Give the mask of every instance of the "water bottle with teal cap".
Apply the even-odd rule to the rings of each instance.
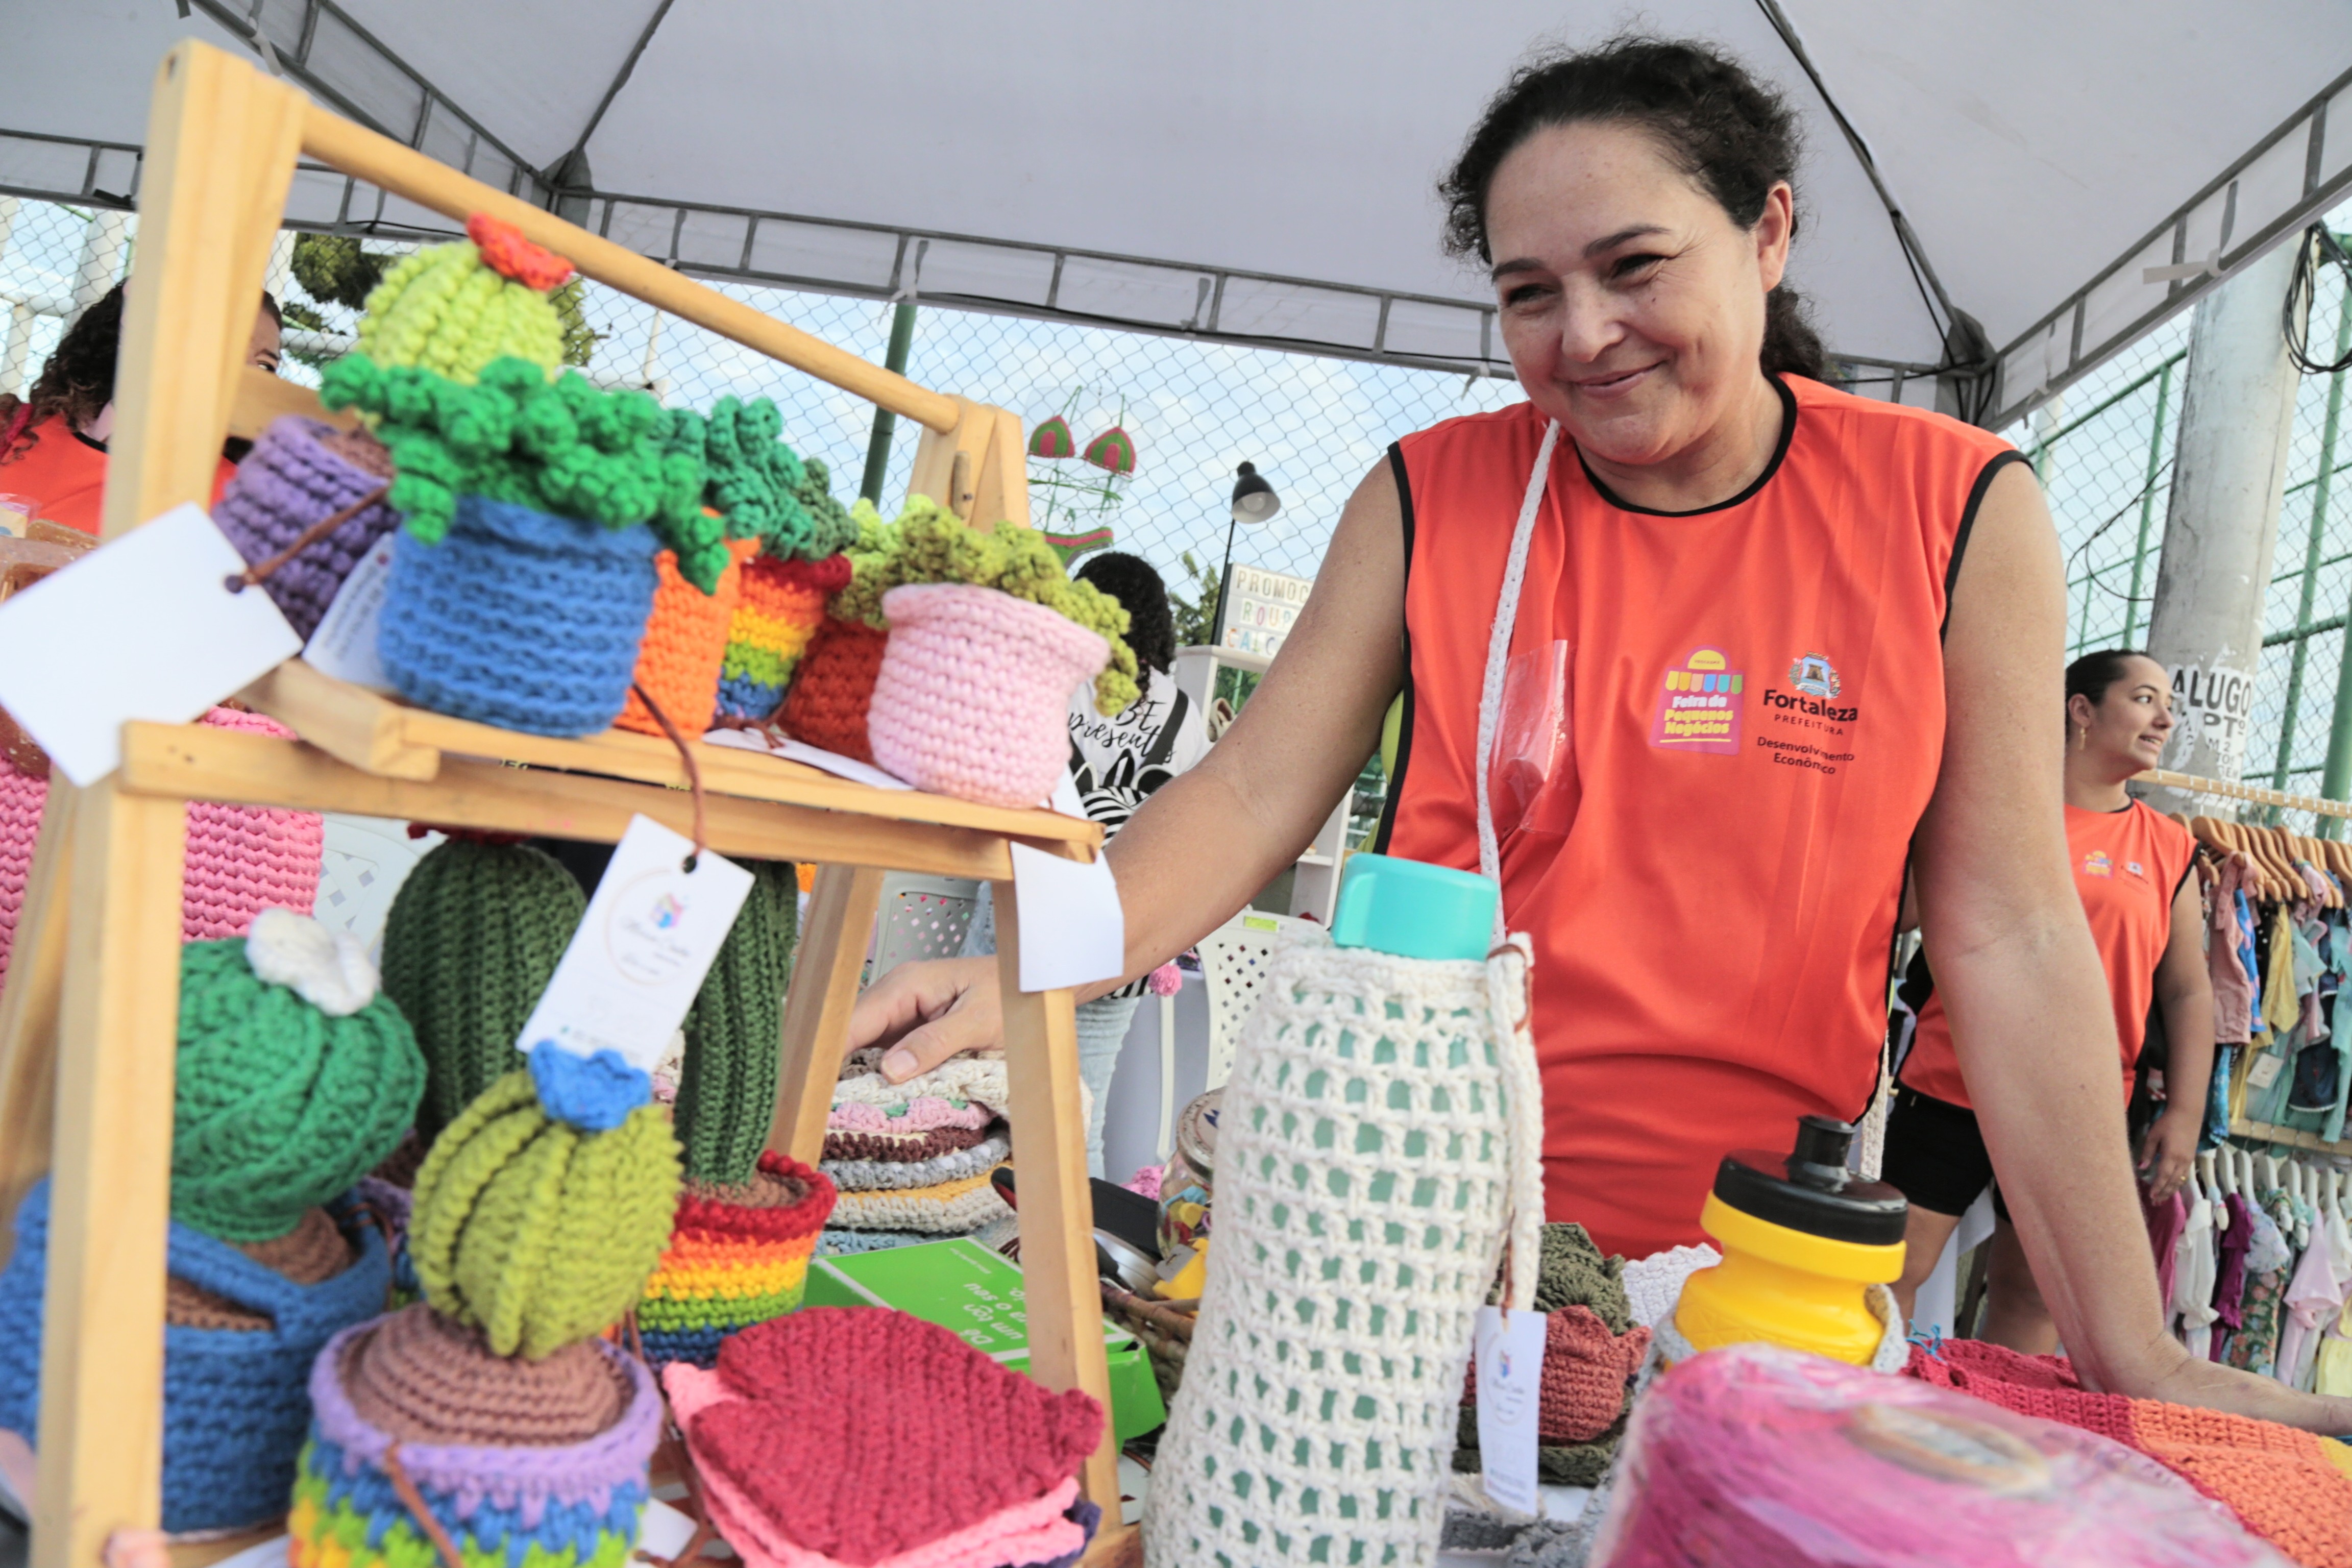
[[[1474,960],[1486,958],[1491,947],[1499,889],[1496,881],[1480,874],[1379,854],[1360,851],[1347,858],[1330,936],[1337,946],[1366,948],[1401,957],[1432,960]]]

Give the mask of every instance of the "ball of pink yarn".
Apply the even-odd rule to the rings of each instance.
[[[1069,754],[1066,712],[1073,690],[1105,668],[1110,653],[1106,639],[1047,608],[995,590],[963,584],[916,584],[885,593],[881,605],[891,628],[868,714],[868,737],[877,763],[919,788],[989,805],[1014,807],[1040,805],[1055,787]]]
[[[244,935],[259,910],[276,906],[309,916],[313,910],[322,866],[323,818],[317,813],[194,801],[188,808],[183,910],[184,941],[193,942]],[[211,726],[291,740],[293,731],[262,715],[215,707],[202,721]]]

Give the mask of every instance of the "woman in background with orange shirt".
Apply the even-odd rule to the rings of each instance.
[[[1126,910],[1127,976],[1144,974],[1228,919],[1302,852],[1379,743],[1385,711],[1402,694],[1402,732],[1381,844],[1393,854],[1478,868],[1480,709],[1493,627],[1509,625],[1511,662],[1566,683],[1573,747],[1494,818],[1506,920],[1534,941],[1533,1034],[1543,1079],[1549,1217],[1584,1222],[1603,1249],[1634,1257],[1701,1237],[1697,1219],[1716,1163],[1730,1149],[1788,1150],[1800,1111],[1858,1117],[1875,1086],[1890,950],[1908,858],[1967,1072],[2025,1246],[2080,1373],[2093,1387],[2266,1416],[2326,1432],[2352,1430],[2352,1400],[2323,1400],[2200,1361],[2166,1336],[2115,1089],[2116,1032],[2097,958],[2067,870],[2057,736],[2065,611],[2062,558],[2032,472],[1999,437],[1939,416],[1839,392],[1782,277],[1796,228],[1794,114],[1738,66],[1704,46],[1633,38],[1523,69],[1491,104],[1444,186],[1453,247],[1490,268],[1501,334],[1528,402],[1410,436],[1372,468],[1344,509],[1307,608],[1244,710],[1202,763],[1153,795],[1108,850]],[[847,1044],[889,1043],[882,1070],[896,1080],[1003,1034],[992,960],[902,964],[860,999]]]
[[[120,283],[87,308],[68,328],[26,398],[0,397],[0,493],[25,496],[36,503],[33,515],[94,535],[100,532],[124,288]],[[265,292],[248,348],[247,363],[275,374],[280,361],[281,319],[278,303]],[[236,468],[226,455],[217,471],[213,497],[216,502]]]

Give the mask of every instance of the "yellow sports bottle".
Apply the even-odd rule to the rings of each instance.
[[[1759,1151],[1738,1151],[1724,1157],[1700,1221],[1724,1252],[1722,1263],[1693,1274],[1684,1285],[1675,1320],[1677,1330],[1698,1351],[1742,1342],[1769,1342],[1859,1365],[1869,1363],[1882,1338],[1882,1324],[1864,1299],[1868,1284],[1894,1282],[1902,1273],[1907,1205],[1899,1192],[1885,1184],[1862,1181],[1846,1170],[1853,1130],[1848,1123],[1810,1115],[1800,1118],[1795,1151],[1783,1158]]]

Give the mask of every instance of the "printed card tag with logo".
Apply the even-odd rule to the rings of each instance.
[[[616,849],[552,978],[516,1041],[523,1053],[546,1040],[583,1058],[611,1048],[633,1067],[650,1072],[683,1020],[753,884],[752,873],[705,849],[685,870],[693,846],[688,838],[642,816],[635,816]]]
[[[1538,1469],[1538,1423],[1541,1373],[1548,1321],[1543,1313],[1482,1306],[1475,1314],[1473,1349],[1476,1371],[1476,1415],[1483,1482],[1487,1496],[1502,1507],[1533,1516],[1541,1512]]]
[[[307,663],[331,678],[373,689],[390,690],[390,682],[378,653],[380,620],[392,570],[394,538],[388,534],[373,545],[342,583],[302,652]]]

